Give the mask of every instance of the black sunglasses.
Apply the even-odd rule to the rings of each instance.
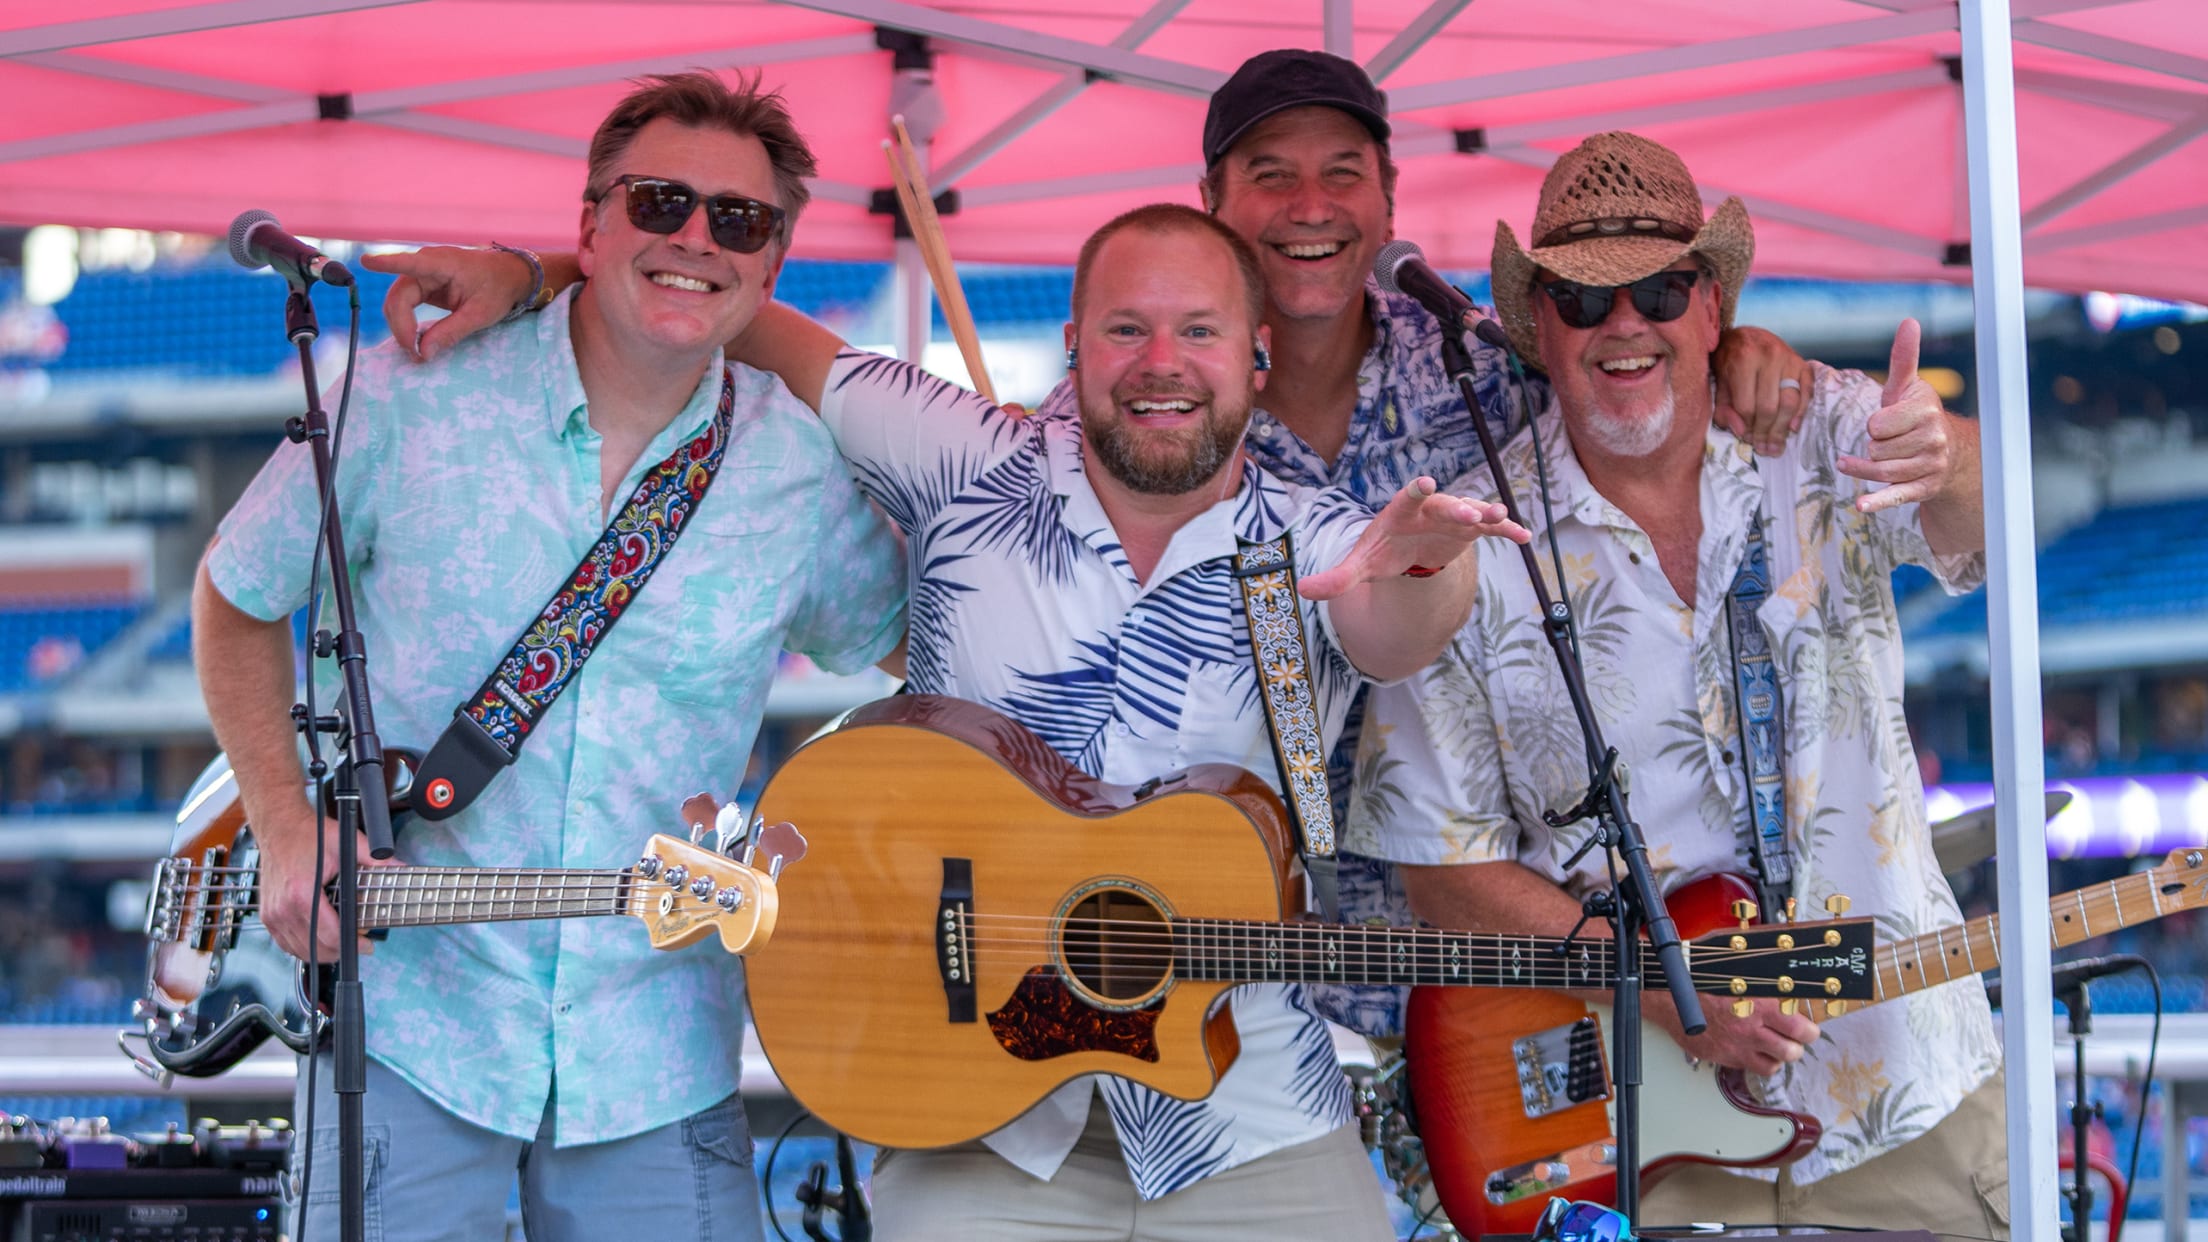
[[[626,214],[631,223],[645,232],[668,236],[681,230],[702,200],[706,208],[709,234],[717,245],[740,254],[757,253],[775,238],[788,214],[779,206],[735,194],[722,194],[703,199],[693,187],[675,180],[624,174],[604,193],[611,194],[614,188],[626,186]]]
[[[1572,328],[1593,328],[1604,322],[1611,312],[1616,294],[1628,290],[1636,310],[1651,323],[1666,323],[1678,319],[1687,309],[1701,274],[1699,269],[1662,271],[1622,286],[1598,286],[1563,280],[1547,282],[1539,286],[1552,300],[1563,323]]]

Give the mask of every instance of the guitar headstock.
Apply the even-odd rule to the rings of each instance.
[[[1758,925],[1747,922],[1753,911],[1742,914],[1742,926],[1701,936],[1690,945],[1689,961],[1696,991],[1733,997],[1742,1003],[1758,998],[1777,998],[1790,1013],[1800,1008],[1816,1016],[1839,1016],[1851,1004],[1875,1000],[1874,953],[1877,938],[1873,919],[1841,918],[1817,922]]]
[[[770,875],[700,844],[662,833],[651,838],[644,856],[630,870],[632,887],[627,910],[645,922],[653,948],[680,948],[717,929],[725,949],[740,956],[763,946],[772,934],[778,910],[777,884]]]
[[[2208,907],[2208,851],[2198,847],[2174,849],[2162,864],[2148,873],[2156,894],[2156,909],[2162,913]]]

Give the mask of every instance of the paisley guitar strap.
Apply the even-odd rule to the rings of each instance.
[[[1338,877],[1332,804],[1327,781],[1326,756],[1310,674],[1309,657],[1299,604],[1290,536],[1286,531],[1269,542],[1240,540],[1233,573],[1241,586],[1243,609],[1287,811],[1323,919],[1339,923]]]
[[[621,509],[479,688],[459,708],[422,763],[416,778],[414,812],[431,821],[449,817],[472,803],[500,771],[513,763],[534,727],[603,641],[674,546],[690,515],[715,479],[733,427],[734,375],[725,368],[718,410],[706,429],[647,471]]]

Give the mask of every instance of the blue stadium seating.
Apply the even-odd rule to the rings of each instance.
[[[34,648],[48,639],[75,640],[87,658],[134,621],[144,609],[141,604],[111,600],[52,600],[33,605],[0,609],[0,694],[15,693],[34,688],[31,666]]]
[[[2047,629],[2101,623],[2140,621],[2208,614],[2208,497],[2110,508],[2041,549],[2038,558],[2040,624]],[[1983,633],[1986,626],[1985,596],[1980,593],[1965,598],[1917,630],[1912,636]]]

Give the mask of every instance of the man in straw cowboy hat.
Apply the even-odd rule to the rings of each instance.
[[[1737,198],[1704,218],[1693,179],[1674,152],[1633,134],[1592,136],[1550,170],[1526,247],[1502,224],[1494,248],[1494,299],[1513,344],[1548,371],[1556,398],[1534,423],[1547,457],[1547,508],[1528,437],[1501,452],[1547,574],[1550,547],[1560,554],[1592,700],[1608,738],[1631,767],[1631,802],[1663,889],[1711,872],[1763,870],[1769,893],[1817,911],[1844,894],[1894,941],[1960,921],[1931,850],[1918,771],[1903,722],[1899,629],[1888,575],[1905,560],[1928,568],[1950,592],[1974,588],[1984,571],[1976,424],[1949,414],[1916,372],[1919,326],[1900,325],[1887,380],[1814,366],[1803,427],[1777,456],[1761,456],[1714,419],[1709,354],[1732,313],[1753,253],[1753,228]],[[1713,1003],[1706,1033],[1688,1040],[1661,989],[1648,993],[1648,1012],[1705,1075],[1708,1064],[1741,1068],[1764,1103],[1820,1119],[1824,1135],[1813,1151],[1779,1171],[1693,1165],[1650,1188],[1641,1214],[1648,1223],[1694,1220],[1907,1226],[1978,1236],[2005,1234],[2005,1148],[1998,1053],[1982,984],[1972,978],[1819,1025],[1760,1000],[1743,1016]],[[1375,691],[1345,844],[1402,863],[1412,904],[1430,922],[1463,927],[1562,934],[1579,922],[1581,896],[1608,881],[1600,853],[1565,868],[1590,826],[1547,827],[1540,812],[1573,804],[1585,787],[1584,751],[1519,558],[1483,558],[1480,607],[1442,660],[1407,683]],[[1775,667],[1780,706],[1755,695],[1744,732],[1737,690],[1766,644]],[[1464,480],[1467,494],[1494,495],[1483,471]],[[1757,821],[1751,805],[1784,808]]]

